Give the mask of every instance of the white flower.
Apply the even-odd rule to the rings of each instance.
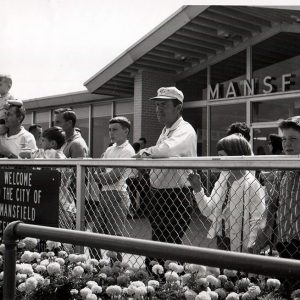
[[[87,287],[92,288],[94,285],[98,285],[97,282],[93,281],[89,281],[86,283]]]
[[[72,244],[64,243],[63,244],[64,249],[65,249],[70,252],[71,251],[73,251],[73,245]]]
[[[93,285],[91,288],[92,293],[94,294],[98,294],[102,293],[102,287],[97,285]]]
[[[117,256],[117,252],[113,251],[107,251],[106,255],[108,256],[106,257],[115,258],[116,260]]]
[[[139,287],[145,287],[145,284],[141,281],[135,281],[131,282],[130,286],[131,285],[138,288]]]
[[[208,292],[211,298],[211,300],[218,300],[219,299],[219,295],[214,291],[210,291]]]
[[[24,274],[30,275],[33,274],[33,269],[31,265],[29,264],[28,264],[23,263],[19,265],[19,273]]]
[[[84,298],[86,298],[87,295],[92,293],[91,289],[90,289],[86,287],[80,290],[80,295]]]
[[[25,283],[20,283],[22,284],[18,285],[17,290],[21,292],[25,292],[26,291],[26,287]]]
[[[258,296],[259,294],[260,296],[261,291],[259,286],[252,286],[248,288],[248,294],[252,297],[254,298]]]
[[[141,287],[137,287],[135,291],[135,297],[139,299],[143,299],[143,295],[144,297],[147,293],[147,291],[146,287],[140,286]]]
[[[147,292],[151,294],[154,294],[155,292],[155,288],[152,286],[149,285],[145,288],[147,288]]]
[[[97,300],[97,296],[94,294],[88,294],[85,299],[88,300]]]
[[[107,278],[107,274],[103,273],[101,273],[97,276],[100,278],[105,280]]]
[[[35,273],[34,273],[33,277],[37,280],[38,284],[41,285],[43,284],[45,280],[44,277],[39,274]]]
[[[48,259],[45,259],[41,261],[40,264],[40,265],[44,266],[48,266],[50,262],[49,261]]]
[[[281,284],[279,280],[277,279],[269,278],[271,279],[268,279],[266,283],[268,288],[271,289],[275,289],[275,290],[279,289],[279,288]]]
[[[27,274],[25,274],[17,273],[16,275],[16,279],[18,282],[22,282],[26,280],[27,278]]]
[[[169,282],[174,282],[180,279],[179,278],[179,277],[177,273],[172,271],[167,271],[165,274],[166,281]]]
[[[4,273],[3,270],[0,274],[0,280],[3,280]]]
[[[58,274],[61,272],[60,265],[60,264],[56,262],[54,262],[50,263],[47,267],[47,270],[49,274],[49,275]]]
[[[82,255],[77,255],[76,260],[78,262],[86,262],[87,260],[87,256],[84,254],[80,254]]]
[[[44,284],[45,286],[50,285],[51,282],[49,278],[46,278],[44,282]]]
[[[38,242],[38,240],[34,238],[32,238],[26,237],[28,238],[24,238],[24,239],[20,241],[24,243],[25,243],[25,247],[30,250],[32,250],[37,246]]]
[[[31,291],[35,289],[37,287],[38,283],[38,282],[35,277],[32,277],[28,278],[25,282],[26,287],[26,291]]]
[[[72,272],[73,276],[77,276],[79,277],[84,273],[84,269],[80,266],[76,266],[76,268],[75,266]]]
[[[209,275],[214,275],[216,277],[220,275],[220,270],[219,268],[206,266],[206,274]]]
[[[51,257],[50,258],[55,256],[55,253],[53,251],[49,251],[48,253],[47,251],[47,257]]]
[[[46,246],[48,250],[53,250],[53,249],[61,247],[61,243],[60,242],[50,241],[49,239],[46,243]]]
[[[183,294],[185,295],[185,299],[188,300],[195,300],[195,298],[197,295],[197,293],[192,290],[188,290]]]
[[[62,250],[58,252],[58,257],[63,258],[67,258],[68,256],[67,252]]]
[[[77,261],[77,255],[75,254],[70,254],[69,256],[69,260],[72,264],[73,263]]]
[[[226,300],[239,300],[239,295],[236,293],[234,292],[232,292],[228,294],[226,298]]]
[[[99,261],[96,259],[90,259],[86,262],[89,264],[93,266],[98,266],[99,265]]]
[[[164,269],[162,265],[158,264],[154,265],[152,268],[152,272],[157,275],[159,274],[163,274],[164,273]]]
[[[159,287],[160,284],[159,283],[157,280],[149,280],[148,282],[148,286],[151,286],[155,288]]]
[[[41,273],[45,271],[46,271],[46,266],[42,265],[37,265],[35,269],[37,272]]]
[[[107,295],[112,296],[116,296],[121,295],[122,291],[122,288],[120,286],[116,285],[110,285],[112,286],[108,286],[106,289],[106,291]]]
[[[32,257],[32,252],[30,251],[25,251],[21,256],[21,261],[27,263],[29,263],[35,259]]]
[[[221,287],[221,281],[214,276],[212,275],[207,275],[206,278],[209,283],[210,284],[216,288],[217,288]]]
[[[79,293],[77,289],[71,289],[70,292],[71,295],[77,295]]]
[[[20,241],[21,242],[18,242],[17,246],[19,249],[23,249],[26,245],[25,243]]]
[[[173,262],[171,262],[168,266],[169,269],[176,272],[180,274],[181,273],[184,271],[184,267],[183,266]]]
[[[65,264],[65,260],[62,258],[56,258],[55,261],[61,265],[61,266]]]
[[[211,300],[211,298],[208,292],[204,291],[200,292],[195,298],[195,300]]]
[[[200,275],[205,276],[206,274],[206,267],[201,265],[195,264],[186,264],[185,266],[185,270],[190,273],[198,273]]]
[[[0,253],[4,254],[5,250],[5,246],[6,245],[2,244],[0,246]]]

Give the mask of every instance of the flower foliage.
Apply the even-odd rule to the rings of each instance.
[[[117,260],[117,253],[109,251],[106,258],[98,260],[89,258],[85,255],[72,253],[72,247],[55,242],[49,241],[45,244],[45,252],[38,252],[39,241],[29,238],[25,238],[18,243],[18,259],[16,265],[16,286],[17,300],[36,300],[41,299],[46,300],[55,299],[73,300],[80,299],[92,300],[107,299],[176,299],[199,300],[251,300],[284,299],[281,295],[282,284],[278,279],[242,273],[232,270],[224,270],[220,273],[220,269],[193,264],[182,264],[172,261],[168,261],[163,265],[153,262],[150,274],[144,269],[131,268],[129,264]],[[3,289],[3,258],[0,254],[0,289]],[[300,290],[295,290],[290,297],[297,300],[300,295]],[[0,252],[4,253],[4,247],[0,244]]]

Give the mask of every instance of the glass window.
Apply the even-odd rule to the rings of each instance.
[[[77,127],[81,130],[81,134],[85,141],[86,141],[87,145],[89,144],[89,107],[87,106],[83,106],[85,107],[74,107],[73,109],[76,115],[77,120],[76,123],[76,127]]]
[[[211,66],[210,90],[209,91],[210,94],[209,99],[216,99],[223,98],[238,97],[243,95],[243,88],[240,84],[242,80],[246,79],[246,51],[242,51],[216,64]]]
[[[272,155],[271,148],[269,144],[268,138],[270,134],[278,134],[278,127],[271,127],[269,128],[253,128],[253,151],[255,155]]]
[[[35,112],[34,123],[40,125],[43,129],[44,130],[48,128],[49,128],[50,124],[49,123],[49,110],[45,111],[37,111]]]
[[[108,146],[110,142],[108,131],[108,125],[111,118],[112,112],[112,103],[103,103],[105,104],[93,105],[92,114],[92,136],[91,147],[90,152],[91,150],[91,156],[95,158],[99,158]]]
[[[197,134],[197,155],[200,156],[206,156],[207,154],[207,111],[206,107],[200,107],[196,108],[185,108],[183,111],[183,118],[193,126]]]
[[[287,118],[294,115],[300,115],[300,98],[296,99],[288,99],[274,100],[258,102],[252,102],[252,122],[271,122]]]
[[[211,118],[210,125],[211,123],[210,142],[210,156],[217,156],[216,146],[217,142],[226,135],[227,128],[234,122],[246,122],[246,104],[242,104],[237,104],[217,106],[211,106]]]

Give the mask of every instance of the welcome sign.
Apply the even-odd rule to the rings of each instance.
[[[32,170],[29,168],[23,169],[4,169],[0,170],[0,236],[2,236],[5,228],[11,221],[19,220],[26,223],[57,227],[58,225],[59,203],[59,189],[61,181],[61,174],[55,170]]]

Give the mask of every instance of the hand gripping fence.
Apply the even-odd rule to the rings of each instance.
[[[4,233],[5,252],[4,263],[4,300],[15,300],[16,264],[17,240],[26,236],[42,239],[46,239],[85,246],[102,248],[107,250],[120,251],[139,255],[152,256],[159,258],[164,258],[198,264],[204,264],[208,266],[216,267],[227,268],[266,275],[277,275],[279,269],[282,276],[291,277],[300,277],[300,263],[299,261],[269,257],[204,248],[157,242],[99,234],[63,229],[26,224],[18,221],[9,224]]]

